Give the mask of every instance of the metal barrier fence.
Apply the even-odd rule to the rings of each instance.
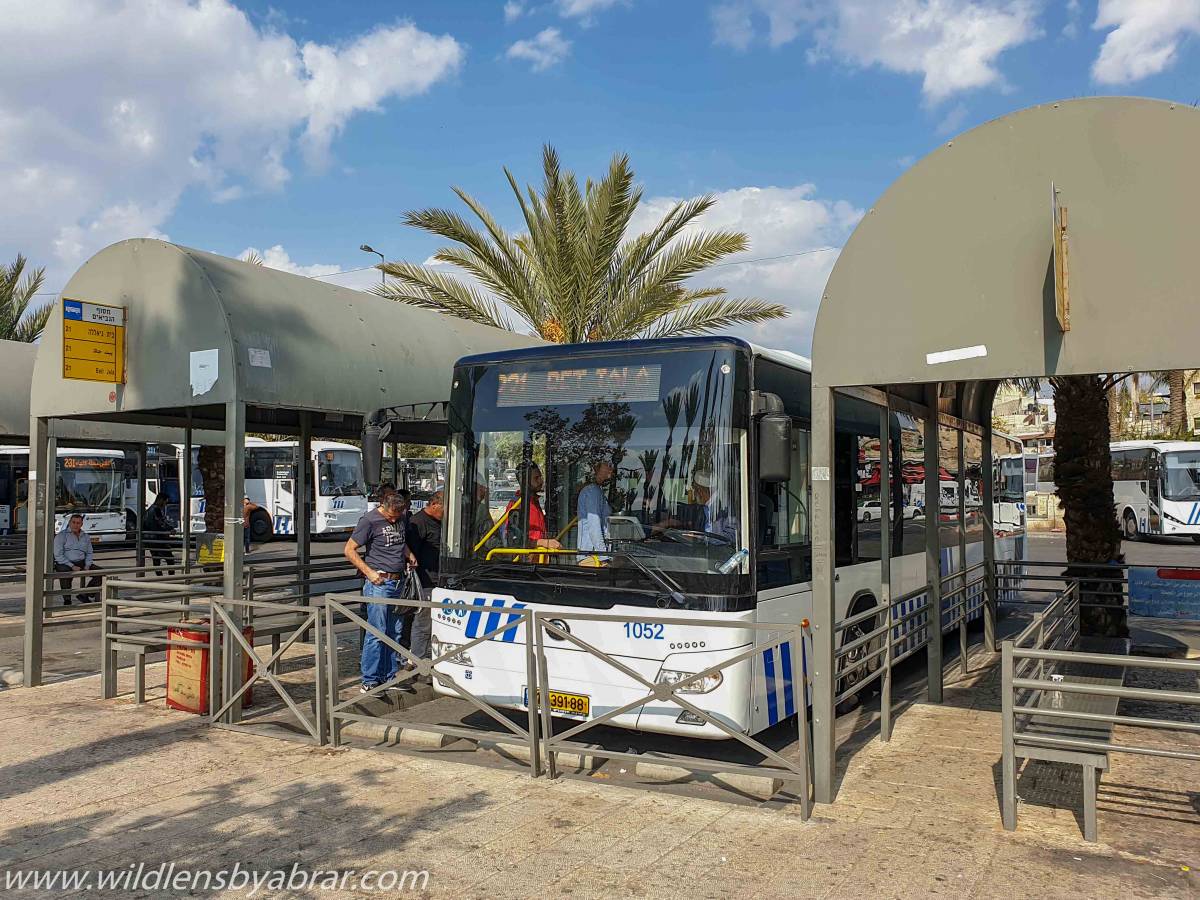
[[[538,672],[528,691],[529,707],[532,712],[535,698],[540,709],[543,749],[546,753],[547,771],[551,778],[557,777],[556,753],[572,752],[610,759],[671,764],[689,770],[756,775],[768,774],[787,782],[798,782],[802,819],[811,815],[811,762],[807,682],[801,665],[798,693],[793,675],[793,692],[798,694],[797,713],[797,741],[799,761],[793,761],[723,721],[721,717],[685,698],[684,693],[695,693],[694,687],[736,665],[751,668],[755,655],[778,650],[782,659],[791,647],[804,648],[804,634],[800,625],[723,622],[684,616],[619,616],[596,612],[555,612],[551,614],[532,613]],[[671,682],[651,681],[619,658],[594,646],[569,631],[570,621],[713,627],[753,632],[748,648],[730,651],[732,655],[700,671]],[[750,766],[679,754],[659,752],[640,754],[607,750],[572,740],[574,737],[632,711],[643,710],[648,702],[668,703],[693,717],[692,724],[708,724],[774,763]],[[547,635],[566,642],[622,674],[637,691],[645,693],[555,735],[551,718],[550,687],[545,639]],[[767,631],[767,640],[760,642],[757,635]]]
[[[220,670],[221,705],[210,704],[210,722],[219,726],[234,727],[242,722],[242,699],[255,684],[265,681],[283,702],[293,717],[318,746],[326,743],[326,715],[324,710],[325,676],[321,650],[323,643],[320,605],[298,607],[292,604],[242,599],[232,601],[222,597],[213,597],[210,602],[212,612],[209,661],[211,686]],[[276,667],[286,652],[311,631],[315,631],[313,697],[314,709],[312,717],[308,716],[278,676]],[[260,657],[252,640],[247,640],[242,628],[250,618],[259,623],[252,634],[256,637],[265,622],[274,632],[272,650],[267,658]],[[248,677],[240,678],[242,653],[251,666]],[[280,633],[287,637],[278,641]]]
[[[527,727],[523,727],[492,704],[481,698],[451,675],[436,668],[442,662],[453,663],[477,645],[522,626],[528,635],[534,613],[526,608],[507,608],[495,619],[504,623],[485,630],[483,634],[429,659],[419,658],[351,608],[361,606],[366,599],[362,595],[330,594],[324,598],[325,620],[325,668],[328,673],[329,734],[334,747],[340,744],[342,723],[353,722],[372,723],[389,727],[397,726],[449,736],[526,747],[530,755],[531,774],[535,777],[542,773],[537,708],[529,703]],[[433,679],[486,715],[500,727],[492,729],[403,721],[363,713],[358,708],[363,701],[421,676]],[[401,666],[397,677],[343,702],[339,696],[336,636],[339,616],[347,623],[371,634],[398,654],[400,659],[413,665],[411,670]],[[465,603],[441,603],[405,598],[372,598],[369,602],[402,609],[470,612],[472,607]],[[532,642],[526,641],[525,662],[526,682],[532,697],[537,683]]]
[[[1170,704],[1200,705],[1200,692],[1126,687],[1123,677],[1102,679],[1075,676],[1086,667],[1104,667],[1179,672],[1200,677],[1200,660],[1175,660],[1070,650],[1078,641],[1082,590],[1076,581],[1056,593],[1018,636],[1002,643],[1002,812],[1005,829],[1016,828],[1016,757],[1026,748],[1036,748],[1037,757],[1084,765],[1084,837],[1096,840],[1096,779],[1109,753],[1124,753],[1185,760],[1200,760],[1194,744],[1179,744],[1177,749],[1114,742],[1110,732],[1116,724],[1161,731],[1200,734],[1200,722],[1120,715],[1116,705],[1122,700]],[[1082,708],[1088,704],[1062,702],[1063,694],[1078,698],[1100,698],[1109,702],[1110,711]],[[1102,726],[1088,733],[1070,727],[1071,723]],[[1065,723],[1062,727],[1047,726],[1047,721]]]
[[[419,658],[356,612],[365,599],[360,595],[329,594],[324,598],[325,620],[323,629],[330,741],[340,745],[343,725],[356,722],[427,732],[486,743],[521,746],[528,750],[531,776],[558,777],[557,753],[574,753],[589,757],[669,764],[693,771],[766,775],[797,784],[803,817],[811,812],[811,766],[807,677],[801,664],[791,678],[797,718],[798,760],[792,760],[735,728],[687,696],[689,687],[735,666],[752,666],[755,655],[788,644],[803,647],[803,630],[796,624],[722,623],[690,616],[619,616],[598,612],[538,612],[525,606],[489,610],[489,620],[479,635],[455,644],[429,659]],[[567,621],[585,621],[719,627],[769,635],[763,643],[752,637],[748,648],[729,650],[729,657],[673,683],[653,682],[616,657],[571,633]],[[636,754],[609,750],[572,740],[578,735],[653,702],[669,704],[748,747],[770,763],[751,765],[662,752]],[[569,643],[620,673],[636,691],[645,691],[636,698],[554,734],[545,639],[549,636]],[[361,711],[362,702],[421,676],[428,677],[495,723],[492,728],[401,720]],[[513,710],[506,711],[478,693],[472,684],[438,668],[443,663],[453,664],[490,639],[523,646],[524,697],[509,697]],[[336,637],[347,625],[371,633],[413,667],[385,683],[345,700],[340,697]],[[402,598],[370,598],[370,602],[400,608],[470,614],[477,608],[466,602],[436,602]]]
[[[1052,603],[1065,586],[1076,585],[1079,589],[1079,602],[1081,606],[1113,606],[1112,600],[1118,597],[1127,602],[1130,570],[1138,567],[1127,564],[1109,563],[1074,564],[1063,561],[1031,560],[996,560],[997,589],[1007,605],[1039,608]],[[1038,595],[1052,595],[1047,599],[1040,599]]]
[[[126,579],[107,573],[102,584],[103,600],[95,614],[101,622],[101,649],[102,697],[115,697],[119,653],[135,654],[135,692],[138,703],[144,699],[146,655],[166,651],[173,646],[183,646],[208,652],[207,709],[213,723],[232,725],[242,721],[241,698],[253,683],[267,683],[316,743],[324,743],[325,717],[322,659],[317,652],[314,691],[316,714],[310,717],[303,713],[276,675],[280,659],[298,641],[310,639],[312,632],[319,632],[320,605],[309,606],[311,598],[331,585],[347,583],[355,574],[345,561],[333,558],[304,566],[277,560],[258,561],[248,572],[243,597],[232,601],[222,596],[222,571],[202,569],[158,576],[143,569]],[[251,627],[253,639],[270,638],[270,655],[264,659],[251,646],[240,629]],[[237,658],[248,659],[251,671],[245,684],[238,675]],[[199,641],[168,634],[173,627],[203,634]],[[322,646],[320,633],[316,633],[315,646]]]

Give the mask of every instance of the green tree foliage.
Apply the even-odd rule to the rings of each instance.
[[[408,212],[403,221],[452,243],[434,253],[434,259],[472,276],[469,282],[434,267],[391,261],[378,266],[390,279],[374,291],[380,296],[506,330],[527,330],[548,341],[561,343],[707,333],[732,325],[784,318],[789,312],[784,306],[752,298],[729,298],[721,287],[688,288],[688,278],[749,246],[745,233],[697,230],[691,226],[716,202],[710,195],[679,202],[649,231],[627,238],[626,233],[642,197],[627,155],[615,155],[604,178],[581,186],[573,173],[563,170],[552,146],[543,149],[543,185],[522,190],[508,168],[504,170],[524,221],[525,232],[510,235],[480,203],[460,188],[453,188],[478,223],[448,209],[427,209]]]
[[[27,260],[23,255],[18,254],[13,262],[7,265],[0,264],[0,339],[31,343],[39,338],[50,316],[53,306],[52,301],[38,304],[34,302],[44,283],[45,269],[40,267],[26,272]]]

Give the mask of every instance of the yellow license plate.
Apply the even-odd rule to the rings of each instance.
[[[548,695],[550,709],[552,713],[587,718],[590,714],[590,696],[553,690],[549,690]],[[540,705],[540,695],[537,701]]]

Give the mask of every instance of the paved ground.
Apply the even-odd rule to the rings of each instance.
[[[540,895],[665,897],[906,896],[940,894],[967,897],[1181,897],[1200,893],[1200,764],[1121,756],[1101,788],[1100,845],[1080,840],[1070,773],[1044,766],[1023,776],[1020,829],[1008,834],[999,827],[995,782],[999,742],[994,668],[978,662],[973,675],[950,686],[945,707],[912,706],[901,715],[888,746],[866,735],[844,750],[841,797],[804,824],[795,805],[750,806],[650,792],[589,778],[531,779],[520,771],[467,765],[440,758],[360,749],[328,750],[205,725],[195,717],[168,711],[158,701],[139,708],[124,700],[96,702],[96,678],[0,693],[0,869],[124,868],[134,864],[265,869],[428,869],[427,896],[496,898]],[[150,684],[161,691],[161,667],[153,667]],[[1054,798],[1067,809],[1044,806]]]

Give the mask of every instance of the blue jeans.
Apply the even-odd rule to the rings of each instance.
[[[398,672],[398,661],[396,652],[370,631],[364,631],[360,665],[363,686],[373,687],[395,678]],[[401,643],[404,608],[386,604],[368,603],[366,619],[369,623],[397,643]],[[362,592],[364,597],[398,598],[402,595],[404,584],[398,580],[385,580],[379,586],[368,581],[364,584]]]

